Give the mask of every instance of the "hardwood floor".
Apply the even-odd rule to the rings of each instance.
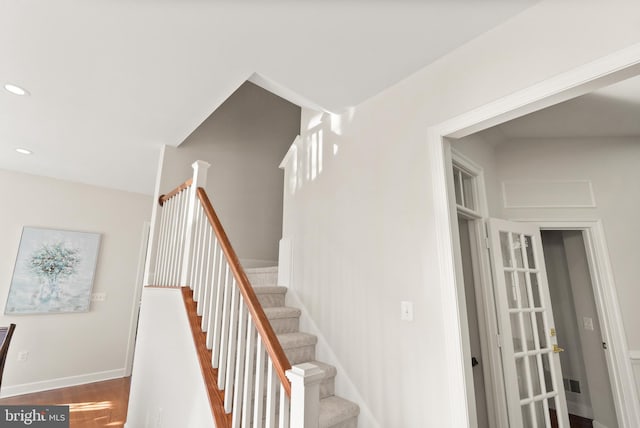
[[[126,419],[130,385],[130,377],[123,378],[36,393],[0,399],[0,405],[70,405],[70,428],[122,428]]]
[[[569,414],[569,420],[571,428],[593,428],[592,420],[581,417],[573,414]],[[552,428],[558,428],[558,423],[556,417],[555,410],[550,409],[551,422]]]

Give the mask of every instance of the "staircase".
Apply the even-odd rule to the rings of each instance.
[[[315,360],[315,348],[317,341],[317,337],[313,335],[299,331],[299,321],[301,313],[299,309],[285,306],[285,296],[288,288],[277,286],[277,267],[244,269],[264,310],[291,364],[311,363],[317,366],[322,372],[322,380],[320,386],[320,405],[319,428],[356,428],[359,411],[359,405],[334,395],[335,385],[336,368],[326,363]]]
[[[357,428],[358,405],[334,395],[336,368],[315,360],[316,336],[299,331],[300,310],[285,306],[286,288],[277,286],[277,268],[243,269],[240,262],[203,186],[209,164],[196,160],[193,177],[159,198],[159,215],[155,220],[147,261],[155,266],[152,285],[156,287],[182,287],[182,293],[215,423],[218,428]]]

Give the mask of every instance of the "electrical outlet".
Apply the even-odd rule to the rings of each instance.
[[[17,355],[17,360],[21,362],[25,362],[28,360],[29,352],[25,350],[21,351],[19,351]]]
[[[91,297],[91,300],[95,302],[101,301],[105,301],[106,299],[106,293],[104,292],[101,292],[97,293],[93,293]]]
[[[402,301],[401,304],[401,320],[406,321],[413,321],[414,317],[413,304],[413,302],[407,301]]]

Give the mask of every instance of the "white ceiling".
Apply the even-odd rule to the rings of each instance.
[[[173,0],[0,0],[0,87],[9,82],[25,87],[32,95],[20,98],[0,89],[0,168],[9,169],[151,194],[161,144],[177,146],[247,78],[298,101],[334,112],[356,105],[533,4],[536,0],[387,0],[263,1]],[[31,157],[14,153],[14,147],[27,147],[35,152]]]
[[[581,138],[604,137],[640,137],[640,75],[617,83],[612,85],[530,114],[498,126],[497,128],[504,138],[509,139],[534,138]]]

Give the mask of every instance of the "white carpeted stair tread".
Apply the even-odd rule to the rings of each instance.
[[[297,308],[283,306],[281,307],[276,307],[264,308],[265,313],[268,319],[270,320],[286,318],[295,318],[301,316],[301,310]]]
[[[248,268],[244,269],[247,274],[262,273],[277,273],[278,271],[278,267],[276,266],[273,266],[269,267],[260,267]]]
[[[274,331],[278,334],[293,333],[299,331],[299,322],[301,313],[300,309],[282,306],[276,306],[272,307],[268,307],[264,308],[265,313]]]
[[[260,286],[262,287],[258,287],[254,288],[254,292],[258,295],[267,294],[280,294],[284,295],[287,291],[287,287],[275,286]]]
[[[319,369],[323,371],[324,375],[324,378],[333,377],[337,375],[337,369],[333,366],[329,364],[322,362],[314,360],[315,361],[309,361],[309,363],[318,366]]]
[[[300,332],[294,333],[288,333],[277,335],[283,349],[289,349],[307,346],[314,345],[317,343],[318,338],[314,335],[309,334]]]
[[[339,397],[332,396],[320,400],[320,409],[319,428],[326,428],[335,426],[358,416],[360,410],[357,404]]]
[[[284,306],[285,300],[285,295],[287,291],[287,287],[269,286],[258,286],[253,288],[260,303],[264,308],[277,307]]]

